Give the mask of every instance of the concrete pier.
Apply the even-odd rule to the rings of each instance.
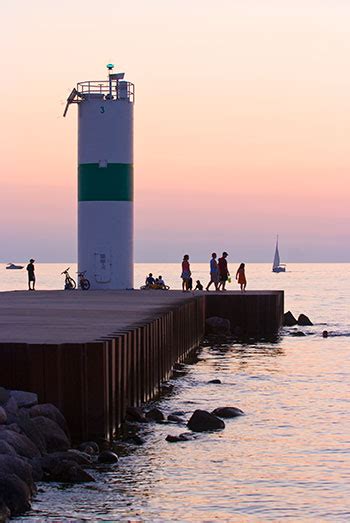
[[[283,291],[208,293],[183,293],[179,291],[151,291],[62,291],[6,292],[0,293],[0,384],[5,387],[37,392],[41,403],[52,402],[65,414],[74,440],[101,438],[110,440],[122,423],[127,406],[138,406],[156,396],[159,392],[162,382],[168,378],[175,362],[182,361],[192,349],[198,346],[204,334],[205,318],[214,315],[230,319],[232,326],[245,335],[266,336],[277,332],[281,324],[283,312]]]

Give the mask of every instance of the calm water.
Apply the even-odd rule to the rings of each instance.
[[[316,323],[313,327],[301,328],[308,336],[302,338],[290,336],[295,329],[285,330],[277,344],[263,344],[215,346],[204,344],[197,365],[188,365],[188,374],[174,381],[174,392],[160,401],[159,406],[166,412],[183,409],[188,416],[197,408],[212,409],[218,406],[234,405],[243,409],[247,416],[226,421],[226,429],[219,433],[201,434],[195,441],[171,444],[165,441],[166,435],[184,432],[186,428],[170,425],[153,425],[144,427],[145,444],[121,459],[117,467],[106,472],[96,472],[97,484],[62,489],[56,486],[43,486],[28,517],[17,519],[25,522],[112,521],[225,521],[250,522],[273,521],[350,521],[350,509],[350,264],[290,264],[286,274],[272,274],[270,264],[253,264],[246,266],[249,289],[285,289],[287,306],[296,316],[303,311]],[[136,269],[136,283],[142,285],[145,273],[163,274],[171,288],[179,287],[179,265],[138,265]],[[59,274],[66,266],[62,264],[37,265],[38,288],[58,288],[62,286]],[[25,273],[18,271],[1,271],[0,289],[12,289],[25,287]],[[193,263],[194,276],[206,282],[207,265]],[[208,385],[208,380],[220,377],[222,385]],[[320,337],[324,328],[335,335],[326,339]]]

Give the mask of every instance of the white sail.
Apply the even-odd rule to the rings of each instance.
[[[277,238],[275,252],[273,263],[273,269],[279,267],[280,263],[280,258],[278,246],[278,240]]]

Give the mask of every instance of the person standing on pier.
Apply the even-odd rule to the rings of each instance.
[[[226,282],[228,279],[230,274],[228,268],[227,260],[226,259],[228,255],[228,253],[224,251],[221,258],[219,258],[218,263],[220,281],[218,286],[218,290],[226,291],[225,290]]]
[[[35,280],[36,282],[35,276],[35,272],[34,259],[30,259],[29,263],[26,268],[26,269],[28,273],[28,291],[35,290]]]
[[[182,271],[181,275],[182,281],[182,291],[184,292],[189,290],[189,286],[191,277],[191,273],[189,259],[189,255],[185,254],[183,258],[182,265]]]
[[[218,255],[214,252],[210,261],[210,280],[206,287],[206,290],[209,291],[209,289],[212,283],[214,283],[215,288],[216,292],[218,290],[219,276],[219,271],[218,264],[216,260],[217,256]]]
[[[245,264],[243,263],[241,263],[237,270],[236,274],[236,278],[239,285],[240,285],[242,293],[243,292],[245,292],[247,283],[245,273]]]

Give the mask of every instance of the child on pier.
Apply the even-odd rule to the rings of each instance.
[[[236,278],[239,281],[237,281],[241,288],[241,292],[245,292],[247,283],[245,273],[245,264],[243,263],[242,262],[237,270],[236,274]]]

